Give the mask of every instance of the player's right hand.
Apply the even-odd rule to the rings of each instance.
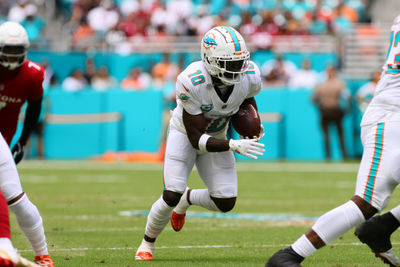
[[[24,150],[23,145],[19,142],[17,142],[14,146],[11,151],[13,157],[16,165],[17,164],[22,160],[24,154]]]
[[[265,151],[264,146],[264,144],[257,142],[257,139],[245,139],[235,140],[231,139],[230,138],[229,143],[230,150],[243,155],[254,159],[258,159],[256,155],[261,156],[262,156]]]

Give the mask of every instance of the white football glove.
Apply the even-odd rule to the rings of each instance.
[[[260,124],[260,134],[259,132],[258,136],[253,136],[253,139],[256,139],[258,143],[260,141],[265,134],[265,130],[262,124]],[[243,139],[250,139],[247,136],[245,137],[241,135],[240,134],[240,138]]]
[[[265,144],[259,143],[258,143],[257,139],[247,139],[235,140],[231,139],[230,138],[229,143],[230,150],[243,155],[254,159],[258,159],[256,155],[262,156],[265,151],[265,149],[263,149],[264,145]]]

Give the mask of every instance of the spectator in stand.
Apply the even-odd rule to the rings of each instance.
[[[17,0],[15,5],[11,7],[8,13],[8,20],[18,22],[20,23],[21,22],[26,18],[26,8],[32,5],[31,3],[30,5],[28,0]]]
[[[117,28],[122,31],[124,32],[125,36],[129,38],[135,36],[146,36],[147,34],[146,27],[148,26],[149,22],[147,15],[143,12],[139,10],[140,11],[134,11],[129,14],[119,23]]]
[[[76,70],[72,71],[71,75],[66,78],[63,82],[62,85],[62,87],[64,91],[72,92],[76,92],[84,90],[88,85],[87,81],[86,80],[82,71],[78,69],[74,69]]]
[[[131,69],[129,73],[129,76],[123,79],[120,85],[122,89],[127,90],[135,90],[139,91],[142,90],[146,90],[150,85],[151,81],[151,77],[148,73],[142,72],[141,68],[140,67],[136,67],[136,68]]]
[[[167,11],[170,16],[173,16],[178,18],[179,19],[185,19],[190,17],[193,9],[193,5],[192,1],[188,0],[168,0],[166,4]]]
[[[311,68],[311,62],[309,59],[305,59],[302,63],[302,68],[298,70],[295,71],[291,76],[289,82],[289,89],[293,90],[304,89],[312,90],[317,84],[319,80],[319,74]]]
[[[82,50],[80,49],[86,50],[94,45],[95,41],[95,31],[84,21],[83,23],[79,25],[73,33],[71,40],[71,43],[72,49]]]
[[[269,85],[278,86],[286,86],[290,79],[291,74],[295,72],[297,68],[294,63],[289,61],[285,61],[281,55],[277,55],[275,59],[268,61],[262,65],[261,70],[265,83]]]
[[[242,22],[240,27],[239,30],[240,31],[242,35],[244,35],[246,39],[251,38],[257,31],[257,25],[253,22],[252,17],[250,12],[244,11],[241,14],[241,20]]]
[[[356,98],[358,106],[359,112],[364,113],[374,94],[376,87],[377,84],[380,79],[381,73],[381,71],[377,71],[372,74],[371,81],[365,84],[361,87],[359,89],[356,94]]]
[[[165,53],[164,52],[162,61],[154,65],[151,72],[153,81],[154,83],[165,84],[167,81],[174,80],[179,70],[178,66],[174,63],[170,61],[170,55],[169,53]]]
[[[351,99],[347,93],[344,81],[338,76],[336,68],[333,66],[329,66],[326,71],[327,73],[327,80],[317,86],[312,97],[312,101],[317,104],[321,117],[321,126],[324,136],[326,158],[330,161],[331,157],[330,143],[329,126],[331,123],[335,124],[339,137],[343,158],[346,159],[347,155],[344,138],[342,123],[347,107],[343,107],[343,101],[347,101],[350,106]]]
[[[313,35],[328,34],[329,29],[328,25],[326,21],[319,17],[317,12],[313,12],[312,15],[311,19],[308,24],[308,32],[312,34]]]
[[[166,6],[160,5],[153,13],[150,20],[153,31],[155,30],[155,34],[159,35],[161,28],[163,32],[167,32],[171,34],[175,33],[174,29],[176,28],[178,21],[179,17],[173,16],[167,11]]]
[[[353,24],[351,19],[347,13],[347,9],[345,5],[341,4],[334,9],[333,15],[332,26],[334,33],[338,34],[342,34],[347,33],[352,26],[352,24]]]
[[[305,34],[305,32],[302,26],[299,21],[298,21],[293,17],[293,13],[290,11],[288,10],[284,12],[285,23],[282,25],[281,29],[281,33],[283,34],[290,35],[301,34]]]
[[[32,42],[39,41],[42,37],[42,33],[46,25],[44,19],[40,16],[37,15],[37,7],[33,5],[27,5],[25,9],[26,13],[26,17],[25,18],[21,23],[21,24],[26,30],[30,41],[34,41]]]
[[[209,14],[209,5],[203,5],[198,8],[198,16],[197,20],[196,31],[199,36],[203,36],[214,24],[214,18],[213,16]]]
[[[88,12],[87,17],[88,25],[99,34],[103,35],[109,30],[114,28],[118,24],[119,20],[119,14],[114,4],[113,0],[102,0],[99,6],[92,9]]]
[[[96,74],[92,79],[91,85],[95,91],[105,91],[111,89],[115,89],[118,84],[115,78],[109,75],[108,68],[105,66],[101,66],[98,70]]]
[[[305,17],[306,13],[310,12],[312,11],[314,7],[310,2],[310,1],[301,0],[297,0],[295,1],[283,1],[283,4],[284,8],[292,13],[295,20],[300,21]]]
[[[93,58],[87,58],[85,61],[85,67],[84,74],[83,72],[84,77],[89,85],[91,85],[93,77],[96,75],[96,69],[95,62]]]

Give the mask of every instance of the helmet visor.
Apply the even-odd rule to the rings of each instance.
[[[224,70],[227,72],[232,73],[242,73],[246,71],[248,67],[248,60],[246,59],[241,59],[239,60],[219,60],[219,66]]]

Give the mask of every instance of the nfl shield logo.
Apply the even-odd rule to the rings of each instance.
[[[207,104],[205,105],[201,105],[201,110],[204,112],[210,112],[208,111],[212,110],[213,106],[213,104]]]

